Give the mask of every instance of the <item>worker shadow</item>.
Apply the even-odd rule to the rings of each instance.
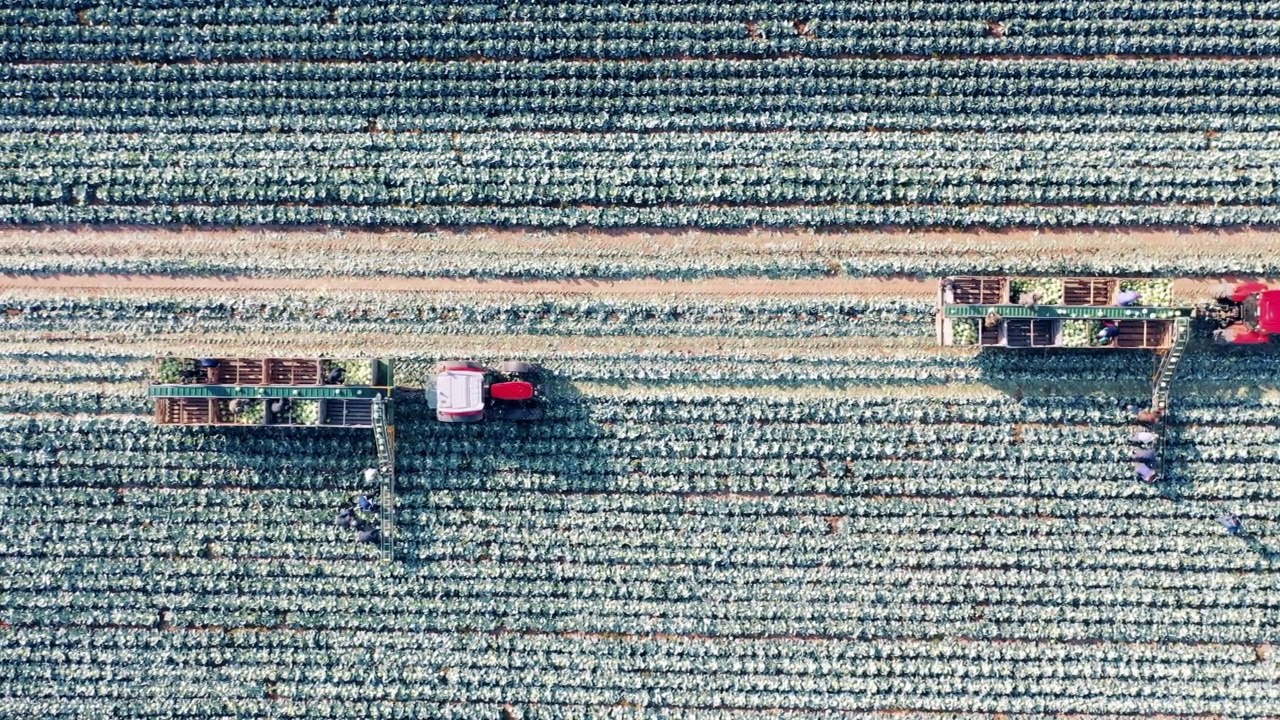
[[[1251,533],[1246,533],[1239,536],[1239,539],[1245,544],[1247,548],[1266,562],[1271,563],[1280,561],[1280,546],[1275,546],[1265,543],[1255,535]]]
[[[398,478],[401,512],[397,513],[403,561],[410,568],[447,559],[481,561],[498,557],[503,534],[516,531],[522,513],[538,512],[538,522],[545,522],[549,514],[575,496],[602,492],[616,485],[609,480],[622,472],[628,459],[615,457],[599,414],[600,399],[588,397],[574,383],[548,370],[544,376],[545,416],[540,421],[514,422],[491,419],[476,423],[448,423],[439,421],[422,394],[397,395],[395,413]],[[474,517],[488,517],[493,521],[478,527]],[[466,537],[464,543],[448,539]]]
[[[1164,472],[1153,486],[1156,496],[1175,503],[1186,503],[1192,500],[1191,493],[1194,489],[1194,484],[1188,480],[1179,476],[1176,471],[1176,460],[1169,467],[1163,468],[1156,466],[1158,471]]]

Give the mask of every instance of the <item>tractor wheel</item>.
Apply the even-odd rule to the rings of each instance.
[[[472,361],[448,361],[440,364],[440,371],[459,370],[486,370],[485,366],[480,363]]]
[[[519,361],[505,361],[499,367],[499,371],[505,374],[514,375],[530,375],[538,373],[541,369],[537,364]]]

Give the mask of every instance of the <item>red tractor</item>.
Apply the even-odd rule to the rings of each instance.
[[[515,421],[530,421],[543,419],[543,388],[541,367],[531,363],[512,361],[502,363],[496,371],[474,361],[452,361],[440,364],[434,387],[427,390],[428,405],[436,410],[437,419],[443,422],[478,422],[488,418]]]
[[[1270,291],[1266,284],[1258,282],[1247,282],[1236,285],[1223,287],[1217,292],[1218,306],[1209,313],[1218,321],[1220,328],[1214,331],[1214,342],[1225,344],[1261,344],[1270,342],[1273,336],[1280,336],[1280,289]]]

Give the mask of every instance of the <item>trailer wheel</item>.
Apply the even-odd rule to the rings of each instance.
[[[520,361],[505,361],[498,367],[499,371],[505,374],[516,375],[531,375],[540,372],[541,368],[537,364]]]

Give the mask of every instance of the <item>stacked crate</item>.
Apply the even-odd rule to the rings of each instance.
[[[940,292],[938,336],[941,345],[967,344],[955,341],[954,322],[960,321],[977,324],[976,342],[968,343],[983,347],[1040,348],[1066,346],[1063,341],[1063,323],[1089,321],[1084,320],[1036,317],[1002,317],[991,325],[982,318],[947,318],[942,311],[946,306],[963,305],[987,305],[1004,306],[1021,305],[1021,298],[1013,297],[1015,277],[948,277]],[[1038,283],[1061,283],[1060,287],[1050,285],[1056,300],[1060,288],[1062,301],[1053,307],[1118,307],[1121,280],[1117,278],[1042,278],[1033,280]],[[1089,346],[1098,349],[1162,349],[1170,344],[1172,320],[1117,318],[1120,334],[1107,345]]]
[[[204,382],[191,386],[229,386],[237,388],[268,387],[320,387],[325,379],[325,360],[306,358],[217,358],[219,365],[204,372]],[[155,416],[158,425],[234,425],[257,424],[277,426],[312,426],[292,423],[289,417],[276,418],[267,405],[262,408],[259,421],[247,423],[231,410],[236,398],[200,396],[196,397],[157,397]],[[316,426],[372,427],[371,401],[366,398],[323,398],[319,399],[290,399],[294,402],[319,403]],[[387,381],[389,370],[374,364],[369,376]],[[272,399],[248,398],[249,403],[271,403]],[[371,359],[362,362],[378,363]]]

